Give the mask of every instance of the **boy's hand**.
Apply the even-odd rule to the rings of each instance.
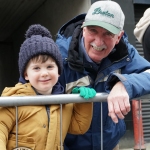
[[[79,95],[85,99],[87,99],[95,97],[96,93],[96,92],[93,88],[85,87],[76,87],[74,88],[73,88],[72,92],[73,94],[77,93],[81,94]]]

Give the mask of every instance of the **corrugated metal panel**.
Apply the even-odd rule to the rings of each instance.
[[[145,142],[150,142],[150,100],[145,100],[141,102],[142,106],[142,112],[143,124],[143,128],[144,138]],[[144,11],[149,7],[150,7],[150,5],[134,5],[135,22],[135,24],[138,22],[143,15]],[[143,48],[141,43],[139,43],[136,39],[136,48],[138,51],[140,55],[144,57]]]
[[[134,5],[134,9],[135,19],[135,26],[137,23],[143,15],[143,14],[146,9],[144,6],[146,5]],[[143,52],[143,48],[141,43],[138,42],[138,40],[136,40],[136,48],[141,56],[144,56]]]
[[[133,0],[133,3],[136,4],[150,4],[150,0]]]
[[[141,56],[144,56],[142,44],[137,41],[139,40],[136,40],[136,48]]]
[[[150,101],[149,100],[146,100],[142,101],[142,111],[143,123],[143,127],[144,139],[146,142],[150,142]]]

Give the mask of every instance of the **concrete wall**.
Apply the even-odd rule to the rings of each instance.
[[[14,60],[14,52],[12,48],[12,43],[0,43],[0,92],[2,91],[4,87],[10,85],[8,86],[12,86],[15,82],[15,73],[16,75],[14,68],[14,64],[16,60]]]

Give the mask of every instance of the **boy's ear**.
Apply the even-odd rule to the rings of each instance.
[[[27,73],[25,71],[24,76],[25,80],[29,80],[28,77]]]

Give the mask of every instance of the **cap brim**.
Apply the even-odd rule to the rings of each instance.
[[[114,34],[118,34],[121,30],[110,24],[103,22],[98,21],[94,21],[90,20],[92,21],[85,21],[81,27],[90,26],[99,26],[109,31]]]

